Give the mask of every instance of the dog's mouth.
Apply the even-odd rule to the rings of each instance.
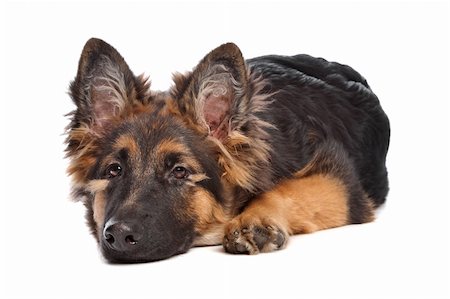
[[[128,237],[127,241],[129,242],[127,247],[111,247],[111,237],[103,238],[100,243],[100,248],[103,255],[107,262],[114,264],[129,264],[153,262],[162,260],[187,252],[192,246],[193,242],[193,238],[188,235],[186,235],[184,239],[177,239],[169,238],[165,241],[161,240],[157,242],[152,242],[149,240],[141,240],[137,241],[131,238],[133,237]]]

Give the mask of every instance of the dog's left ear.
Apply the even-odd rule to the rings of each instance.
[[[239,106],[244,102],[243,98],[247,96],[248,82],[248,74],[245,62],[242,56],[240,49],[233,43],[227,43],[217,48],[204,57],[190,75],[186,77],[179,75],[174,77],[175,83],[175,93],[180,109],[183,114],[188,114],[195,122],[208,130],[210,135],[222,141],[233,130],[231,120],[234,114],[239,113]]]

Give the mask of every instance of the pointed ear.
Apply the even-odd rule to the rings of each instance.
[[[78,109],[74,113],[72,128],[76,127],[81,124],[87,125],[91,129],[100,131],[111,117],[118,115],[129,105],[135,100],[139,100],[143,96],[145,84],[135,77],[122,57],[114,48],[105,42],[99,39],[92,38],[86,44],[83,49],[79,62],[77,76],[70,86],[70,94]]]
[[[208,130],[210,135],[220,140],[225,139],[233,128],[231,126],[231,119],[234,113],[237,113],[242,98],[246,96],[248,85],[248,74],[245,62],[239,49],[234,43],[229,43],[221,46],[212,51],[202,59],[190,76],[183,78],[181,77],[175,78],[175,85],[174,89],[181,112],[189,115],[195,122]]]

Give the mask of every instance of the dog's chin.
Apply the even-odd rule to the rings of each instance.
[[[147,255],[143,255],[123,254],[118,255],[114,253],[107,253],[102,251],[103,256],[107,263],[114,264],[128,264],[147,263],[159,261],[164,260],[177,255],[185,253],[190,249],[188,248],[183,250],[176,252],[168,254],[155,254],[151,253]]]
[[[100,245],[101,252],[106,262],[113,264],[128,264],[145,263],[159,261],[181,254],[186,253],[192,246],[193,242],[186,240],[183,244],[179,245],[154,248],[137,248],[136,250],[123,252],[111,249],[105,244]]]

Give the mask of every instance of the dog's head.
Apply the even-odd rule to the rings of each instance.
[[[138,262],[162,259],[186,251],[194,244],[208,244],[221,243],[223,226],[232,208],[227,190],[231,190],[237,186],[250,192],[255,191],[262,182],[255,168],[259,166],[256,162],[267,155],[268,150],[263,140],[265,123],[253,116],[264,106],[256,97],[250,105],[249,99],[258,92],[257,84],[250,80],[248,71],[239,49],[233,44],[226,44],[210,52],[193,71],[187,74],[174,76],[174,86],[167,92],[150,92],[148,81],[141,76],[136,77],[116,50],[102,40],[92,39],[86,43],[81,56],[77,75],[70,87],[70,94],[77,108],[71,115],[71,122],[68,128],[67,153],[71,160],[68,171],[73,179],[74,196],[83,200],[88,209],[88,221],[105,257],[112,262]],[[240,151],[238,160],[235,151]]]

